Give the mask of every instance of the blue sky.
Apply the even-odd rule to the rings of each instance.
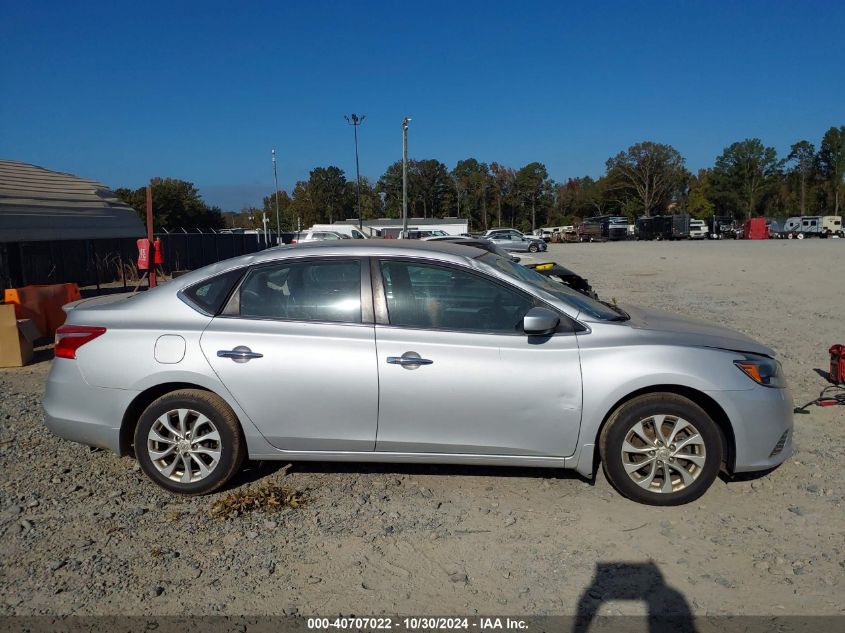
[[[208,201],[229,210],[257,202],[273,189],[270,149],[277,148],[280,187],[288,189],[317,165],[336,164],[354,179],[354,138],[342,115],[352,112],[367,114],[360,131],[361,172],[374,180],[401,154],[401,117],[412,116],[409,145],[412,158],[438,158],[450,167],[468,156],[518,167],[536,159],[546,164],[553,179],[603,174],[605,159],[633,143],[647,139],[672,144],[686,157],[689,169],[709,166],[725,146],[742,138],[759,137],[785,155],[791,143],[804,138],[817,144],[827,127],[845,124],[845,52],[842,47],[845,2],[605,2],[587,3],[483,2],[359,3],[337,2],[171,2],[2,2],[0,14],[0,155],[100,180],[111,186],[141,186],[152,176],[172,176],[195,182]]]

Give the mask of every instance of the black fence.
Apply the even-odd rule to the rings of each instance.
[[[134,287],[143,271],[137,269],[138,251],[135,238],[74,241],[75,240],[34,242],[0,243],[0,290],[34,284],[76,283],[81,287],[120,284],[128,288]],[[157,267],[167,275],[177,271],[193,270],[228,258],[260,251],[276,243],[276,234],[272,232],[266,242],[263,233],[180,233],[158,233],[154,236],[161,241],[164,263]],[[290,235],[283,234],[281,242],[290,242]]]

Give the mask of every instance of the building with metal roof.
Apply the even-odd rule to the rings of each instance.
[[[144,228],[134,209],[119,199],[115,193],[99,182],[17,161],[0,160],[0,243],[123,238],[144,236]]]

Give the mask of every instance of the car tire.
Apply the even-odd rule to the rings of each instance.
[[[604,472],[613,487],[624,496],[639,503],[658,506],[673,506],[691,502],[703,495],[717,477],[724,455],[722,435],[718,426],[702,408],[687,398],[671,393],[653,393],[636,397],[626,402],[613,412],[602,430],[599,441],[599,448]]]
[[[796,235],[797,239],[802,240],[806,237],[805,236],[803,232],[801,232]]]
[[[532,253],[536,253],[539,251],[539,247],[535,244],[530,244],[528,248],[528,251]]]
[[[246,456],[245,440],[235,413],[220,397],[210,392],[197,389],[186,389],[172,392],[162,396],[150,404],[140,417],[134,435],[135,454],[141,468],[152,481],[170,492],[185,495],[201,495],[213,492],[226,484],[240,468]],[[197,444],[193,439],[201,439]]]

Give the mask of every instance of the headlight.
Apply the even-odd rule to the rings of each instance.
[[[786,386],[781,365],[778,361],[767,357],[759,356],[752,356],[748,355],[742,360],[735,360],[734,364],[745,374],[755,382],[763,386],[775,388],[783,388]]]

